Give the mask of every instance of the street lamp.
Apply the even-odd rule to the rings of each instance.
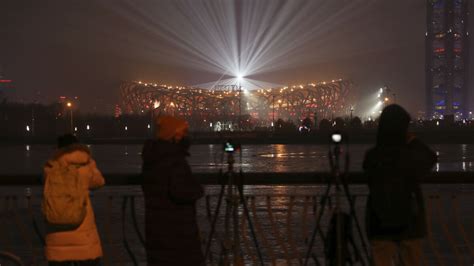
[[[150,111],[150,125],[149,129],[151,129],[152,126],[154,126],[155,113],[156,109],[158,109],[160,106],[161,104],[162,103],[156,100],[153,102],[153,106],[151,110]],[[160,115],[159,113],[158,116]]]
[[[272,113],[272,129],[274,132],[275,116],[275,94],[273,94],[272,97],[272,110],[273,108]]]
[[[68,107],[70,111],[70,131],[72,135],[73,133],[73,108],[72,108],[73,106],[71,102],[67,102],[66,107],[67,105],[67,109]]]
[[[352,106],[350,106],[350,119],[352,122],[353,116],[354,107]]]

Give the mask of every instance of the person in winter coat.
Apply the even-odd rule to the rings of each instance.
[[[367,203],[366,222],[367,232],[371,245],[374,265],[392,265],[392,259],[399,254],[404,266],[421,265],[422,247],[421,240],[426,234],[426,223],[424,203],[420,184],[420,180],[430,172],[437,160],[436,154],[418,139],[408,133],[410,118],[409,114],[399,105],[392,104],[384,108],[380,118],[377,135],[376,146],[367,151],[363,164],[363,168],[368,177],[369,195]]]
[[[65,135],[58,138],[58,149],[51,160],[44,166],[44,177],[48,178],[53,162],[58,162],[63,165],[73,165],[77,167],[78,171],[78,177],[84,180],[84,190],[87,190],[86,209],[86,215],[82,222],[78,227],[71,230],[65,230],[54,225],[47,223],[47,229],[45,255],[50,266],[74,265],[89,266],[100,265],[100,261],[103,254],[100,239],[97,231],[94,214],[90,199],[88,193],[89,190],[99,188],[105,184],[104,178],[98,169],[95,162],[91,157],[90,151],[86,146],[79,144],[77,139],[72,135]]]
[[[148,265],[204,265],[204,258],[202,253],[196,216],[195,202],[203,196],[203,190],[201,186],[191,173],[191,169],[187,161],[189,142],[186,137],[187,135],[188,125],[186,121],[170,116],[161,116],[156,119],[154,139],[145,142],[142,153],[143,165],[142,169],[143,177],[143,189],[145,200],[145,216],[146,248]]]

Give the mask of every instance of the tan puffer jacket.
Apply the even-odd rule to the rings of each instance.
[[[46,236],[46,240],[45,255],[48,261],[60,261],[83,260],[89,260],[98,258],[103,256],[99,235],[96,227],[94,214],[89,197],[87,199],[87,211],[83,222],[79,227],[71,231],[50,232]],[[82,165],[79,169],[79,176],[87,180],[85,190],[95,189],[103,186],[105,182],[101,172],[97,169],[95,161],[91,158],[89,149],[83,145],[75,144],[59,150],[52,160],[68,164]],[[43,170],[46,177],[51,166],[47,163]]]

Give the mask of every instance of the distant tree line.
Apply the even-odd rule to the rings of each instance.
[[[4,98],[0,103],[0,137],[4,139],[37,137],[42,138],[54,138],[59,135],[72,132],[82,138],[143,138],[150,137],[153,129],[151,113],[139,115],[121,115],[117,117],[110,115],[103,115],[82,113],[78,110],[72,110],[73,117],[71,125],[71,111],[65,108],[64,104],[56,103],[47,105],[32,103],[27,104],[8,102]],[[373,131],[377,126],[377,120],[362,121],[359,117],[337,117],[331,120],[325,119],[317,121],[309,117],[296,121],[277,119],[273,126],[260,126],[252,121],[250,115],[242,115],[239,120],[238,116],[234,121],[238,121],[234,127],[234,131],[259,132],[265,132],[278,135],[312,135],[333,130],[342,130],[355,132],[360,131]],[[474,129],[474,123],[470,120],[457,121],[446,119],[444,120],[432,120],[428,121],[416,120],[412,121],[412,129]],[[191,123],[191,130],[200,134],[216,134],[213,128],[208,128],[195,126]]]

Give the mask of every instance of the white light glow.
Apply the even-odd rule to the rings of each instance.
[[[211,89],[215,88],[219,86],[235,86],[244,88],[250,90],[254,90],[262,88],[270,88],[281,87],[284,85],[255,80],[247,78],[243,78],[240,81],[236,78],[230,78],[228,79],[224,79],[212,82],[194,85],[194,87],[200,88]]]
[[[360,114],[364,117],[368,117],[371,119],[373,118],[370,116],[377,116],[381,114],[385,99],[381,97],[381,89],[383,92],[383,88],[381,88],[376,90],[376,92],[359,103],[360,104],[365,107],[364,110],[360,111]],[[388,97],[387,100],[388,102]]]
[[[246,80],[251,76],[312,64],[325,62],[370,51],[382,49],[383,45],[376,43],[367,47],[364,38],[355,38],[348,47],[344,42],[343,34],[334,34],[342,29],[355,32],[363,30],[365,26],[360,17],[365,15],[374,1],[354,0],[342,5],[338,1],[306,0],[277,1],[273,0],[245,1],[190,0],[154,1],[138,0],[134,1],[116,0],[112,6],[107,0],[100,0],[104,6],[123,18],[131,24],[129,28],[138,29],[129,36],[121,29],[116,32],[109,32],[109,28],[103,30],[112,38],[126,34],[128,38],[115,41],[125,48],[136,50],[135,55],[164,64],[183,66],[187,68],[216,74],[216,79],[221,80],[232,76],[239,80]],[[93,21],[84,21],[91,29],[100,30],[101,24]],[[307,53],[315,49],[322,52]]]

